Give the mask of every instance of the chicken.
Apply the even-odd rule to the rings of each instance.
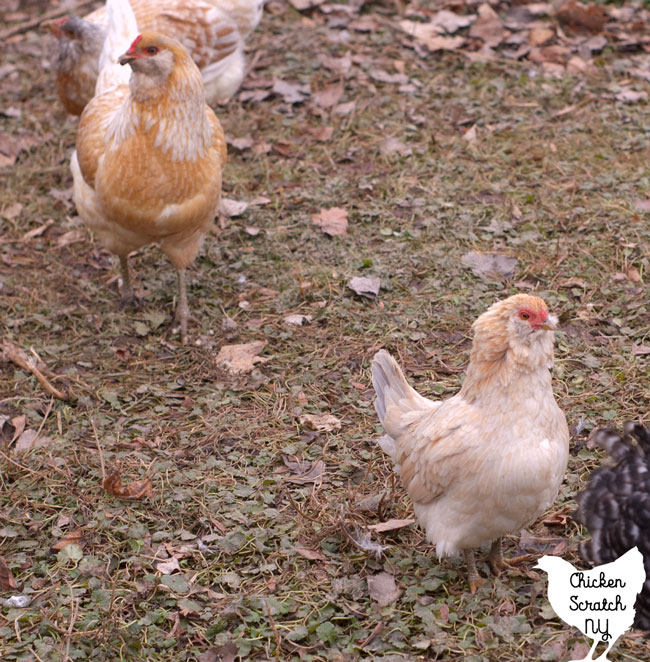
[[[378,443],[391,458],[413,504],[416,517],[440,558],[463,550],[467,565],[470,590],[474,592],[483,582],[476,568],[473,548],[492,540],[489,562],[495,575],[508,566],[502,555],[501,536],[520,530],[533,521],[554,501],[567,466],[569,434],[566,421],[553,396],[550,371],[553,361],[553,331],[558,320],[548,314],[545,302],[537,297],[519,294],[494,304],[475,321],[473,346],[465,380],[458,394],[443,402],[426,399],[410,387],[395,360],[383,349],[375,355],[372,365],[372,380],[376,393],[375,408],[386,434]]]
[[[208,103],[224,102],[239,89],[245,71],[244,40],[260,21],[263,9],[263,0],[156,0],[130,0],[139,28],[144,31],[158,32],[178,39],[190,53],[202,73]],[[107,9],[103,7],[84,17],[65,17],[49,23],[49,28],[57,39],[58,51],[54,64],[57,92],[68,113],[79,116],[93,95],[98,71],[98,62],[107,28]]]
[[[635,545],[644,557],[646,580],[636,604],[635,627],[650,632],[650,431],[641,425],[629,422],[625,424],[623,437],[613,430],[601,429],[596,431],[593,437],[597,444],[608,452],[614,462],[596,469],[591,475],[588,487],[576,497],[580,506],[573,519],[585,524],[591,536],[591,540],[583,543],[580,548],[581,557],[593,564],[602,564],[614,561]]]
[[[587,571],[576,570],[570,563],[557,556],[542,556],[535,567],[547,571],[549,579],[548,598],[555,613],[569,625],[576,627],[594,641],[587,656],[582,660],[572,662],[587,662],[593,660],[593,655],[600,640],[607,643],[607,649],[596,659],[600,662],[606,662],[607,654],[621,635],[631,627],[634,619],[633,604],[642,588],[645,577],[643,557],[637,548],[633,548],[615,561]]]
[[[119,257],[123,281],[122,301],[133,300],[127,257],[130,252],[146,244],[157,242],[178,272],[178,296],[176,319],[180,326],[183,344],[187,339],[188,311],[186,291],[186,269],[193,261],[214,219],[220,199],[222,170],[226,160],[225,136],[213,111],[206,105],[200,73],[182,45],[174,39],[155,33],[144,33],[137,36],[119,60],[120,65],[130,64],[132,74],[117,64],[117,55],[138,31],[128,0],[108,0],[109,29],[102,53],[96,95],[86,107],[81,117],[71,165],[74,182],[74,198],[80,217],[107,248]]]

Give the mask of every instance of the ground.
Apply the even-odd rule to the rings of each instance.
[[[240,95],[216,110],[230,141],[223,196],[247,203],[216,225],[190,272],[190,343],[182,347],[172,324],[175,272],[154,245],[131,256],[141,308],[120,309],[116,266],[80,223],[71,199],[70,157],[77,127],[57,102],[50,66],[52,39],[35,26],[6,37],[0,69],[0,136],[5,140],[0,211],[0,336],[5,352],[0,389],[0,550],[17,586],[1,595],[26,594],[31,605],[1,607],[0,651],[3,661],[132,660],[178,661],[253,660],[562,660],[586,654],[586,638],[556,618],[546,599],[546,575],[532,569],[536,555],[555,552],[578,564],[577,545],[588,534],[570,518],[577,493],[603,458],[587,439],[592,428],[645,417],[650,405],[647,279],[650,249],[647,94],[643,43],[633,52],[605,47],[584,70],[480,51],[477,39],[464,48],[431,51],[396,25],[402,17],[422,22],[434,13],[409,13],[409,4],[384,1],[306,9],[273,0],[249,43],[250,72]],[[569,470],[555,505],[529,532],[506,539],[506,555],[533,554],[517,569],[493,578],[481,553],[479,569],[489,580],[471,596],[461,559],[438,560],[416,524],[370,534],[385,549],[379,556],[358,546],[367,525],[412,517],[411,505],[376,442],[379,432],[369,374],[370,357],[382,346],[398,357],[411,383],[429,397],[447,397],[458,390],[469,355],[471,322],[493,302],[518,291],[538,293],[560,318],[554,375],[554,390],[572,431]],[[240,375],[216,359],[222,347],[253,342],[261,360]],[[13,3],[0,24],[6,31],[59,8],[56,2]],[[57,399],[26,369],[6,356],[8,346],[39,357],[49,382],[70,399]],[[633,630],[617,644],[612,660],[646,660],[650,644]],[[353,276],[381,279],[377,296],[361,296],[347,285]],[[490,273],[477,275],[472,251],[503,256]],[[122,499],[102,483],[115,470],[137,499]],[[346,234],[325,234],[317,220],[348,222]],[[455,2],[456,12],[476,14],[476,6]]]

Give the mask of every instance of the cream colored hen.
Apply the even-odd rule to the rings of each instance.
[[[137,0],[130,0],[140,30],[160,33],[178,39],[188,51],[201,71],[208,103],[222,102],[231,97],[240,86],[245,70],[244,40],[260,21],[264,0]],[[49,24],[50,29],[57,39],[58,51],[54,62],[57,92],[68,113],[79,115],[93,95],[98,71],[98,62],[108,25],[107,8],[101,7],[85,17],[65,17]]]
[[[133,299],[127,259],[130,252],[148,243],[158,243],[178,272],[178,300],[176,314],[184,344],[187,337],[188,311],[185,277],[186,267],[195,259],[203,239],[213,222],[220,199],[222,170],[226,160],[225,136],[215,114],[206,104],[200,73],[182,45],[175,40],[158,34],[147,33],[137,36],[126,52],[118,58],[121,65],[129,64],[133,73],[117,64],[117,54],[124,50],[138,30],[128,0],[108,0],[110,26],[102,54],[96,94],[82,114],[71,164],[74,181],[74,199],[81,218],[109,250],[120,257],[123,279],[123,300]]]
[[[552,392],[550,369],[553,363],[553,331],[558,320],[548,314],[546,303],[538,297],[518,294],[494,304],[475,321],[473,346],[465,380],[459,393],[447,400],[435,402],[421,396],[409,385],[395,360],[383,349],[375,355],[372,365],[372,380],[377,395],[375,407],[386,434],[379,443],[391,457],[414,506],[416,517],[440,557],[464,551],[470,588],[473,593],[483,582],[476,568],[473,549],[492,540],[489,561],[496,575],[506,566],[501,552],[501,537],[520,530],[538,517],[555,499],[567,465],[569,435],[565,417],[557,405]]]

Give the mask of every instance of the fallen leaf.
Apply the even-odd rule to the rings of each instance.
[[[369,72],[370,77],[374,80],[378,82],[403,85],[409,83],[409,79],[404,73],[399,73],[391,74],[383,70],[374,69]]]
[[[337,105],[333,110],[334,114],[345,116],[351,114],[355,109],[356,105],[356,101],[349,102]]]
[[[317,105],[323,108],[331,108],[338,104],[343,95],[343,86],[341,82],[328,85],[320,91],[313,94],[312,98]]]
[[[85,231],[81,229],[75,229],[67,232],[57,238],[55,244],[56,242],[57,247],[62,248],[69,245],[83,241],[85,239],[86,235]]]
[[[310,323],[313,319],[311,315],[293,314],[294,315],[289,315],[283,318],[283,321],[287,324],[291,326],[302,326]]]
[[[299,420],[302,425],[316,431],[328,431],[341,429],[341,420],[330,414],[319,414],[321,415],[304,414],[299,417]]]
[[[23,208],[23,206],[21,203],[15,202],[3,208],[2,212],[0,212],[0,216],[1,216],[8,220],[12,220],[20,215]]]
[[[298,11],[304,11],[318,6],[324,3],[326,0],[289,0],[290,4]]]
[[[156,563],[155,567],[160,573],[164,575],[168,575],[176,571],[180,571],[181,569],[177,558],[174,556],[170,558],[170,559]]]
[[[648,96],[646,92],[642,91],[638,91],[629,89],[624,89],[614,95],[614,98],[619,101],[626,103],[636,103],[643,100],[646,100]]]
[[[393,576],[385,572],[381,572],[376,575],[367,577],[368,590],[370,597],[377,602],[379,607],[384,607],[394,602],[402,592],[397,586]]]
[[[642,345],[633,345],[632,350],[633,355],[641,356],[650,355],[650,345],[640,344]]]
[[[48,219],[44,224],[25,233],[22,237],[22,241],[27,241],[33,238],[43,235],[47,230],[47,229],[53,225],[55,221],[52,219]]]
[[[377,277],[354,277],[348,281],[347,286],[357,294],[364,297],[373,298],[378,295],[381,285],[381,279]]]
[[[4,557],[0,556],[0,590],[5,591],[15,590],[18,589],[18,585],[11,571],[7,565]]]
[[[337,73],[344,74],[348,73],[350,70],[352,65],[351,52],[347,51],[343,57],[339,58],[331,57],[325,54],[319,54],[319,59],[322,65],[326,68]]]
[[[408,156],[412,154],[412,149],[403,143],[400,139],[393,137],[386,137],[380,145],[380,153],[387,154],[397,153],[403,156]]]
[[[407,33],[412,36],[419,42],[431,51],[446,50],[456,50],[465,44],[465,38],[460,36],[454,37],[448,37],[440,36],[438,26],[430,24],[425,24],[407,20],[401,20],[398,25]]]
[[[37,448],[45,446],[52,442],[52,437],[45,435],[37,435],[36,431],[31,429],[27,429],[17,438],[13,447],[16,452],[25,452],[34,448]]]
[[[237,644],[232,641],[227,641],[227,642],[219,646],[214,647],[207,650],[202,653],[199,658],[199,662],[234,662],[238,654],[239,650]]]
[[[285,465],[293,474],[287,479],[288,481],[302,484],[311,482],[320,484],[325,470],[325,464],[321,459],[313,462],[305,461],[293,460],[283,454],[282,458]]]
[[[321,552],[302,547],[294,546],[294,551],[305,558],[309,560],[327,561],[327,559]]]
[[[251,372],[257,363],[264,363],[270,359],[266,357],[257,356],[268,343],[265,341],[255,341],[248,343],[222,346],[215,360],[216,364],[224,369],[229,373],[234,375]]]
[[[311,135],[315,138],[314,139],[320,142],[326,142],[330,140],[333,136],[334,128],[330,126],[319,126],[311,131]]]
[[[336,207],[328,209],[321,209],[318,214],[312,214],[312,219],[313,223],[319,226],[324,233],[333,236],[339,236],[347,234],[348,220],[348,213],[346,209]]]
[[[409,526],[416,521],[413,519],[391,519],[387,521],[380,523],[366,526],[367,528],[373,530],[377,532],[383,532],[397,529]]]
[[[475,275],[485,280],[490,280],[500,282],[505,278],[508,279],[514,276],[518,262],[517,258],[507,256],[497,253],[480,253],[472,251],[465,254],[461,259],[463,265],[470,268]]]
[[[288,104],[294,104],[303,102],[311,93],[310,86],[308,85],[293,84],[283,80],[275,78],[273,82],[272,92],[283,97],[284,102]]]
[[[462,135],[462,139],[470,143],[477,141],[477,126],[478,125],[474,124]]]
[[[538,27],[530,29],[528,41],[531,46],[540,46],[544,44],[554,37],[555,33],[553,29],[542,27]]]
[[[252,148],[255,144],[255,141],[252,137],[248,136],[247,137],[235,138],[227,137],[227,141],[229,145],[240,151]]]
[[[219,213],[229,218],[239,216],[249,207],[249,203],[244,201],[240,201],[228,198],[222,198],[220,202]]]
[[[608,20],[607,10],[602,5],[593,5],[587,6],[576,0],[570,0],[562,5],[556,12],[556,16],[561,23],[573,29],[582,28],[592,32],[600,32],[604,27]]]
[[[56,541],[50,548],[50,552],[54,553],[60,551],[64,546],[75,543],[81,547],[84,545],[84,533],[83,529],[75,529],[70,531]]]
[[[499,16],[489,4],[485,3],[479,6],[478,12],[479,16],[470,28],[469,33],[470,37],[482,39],[487,46],[494,47],[501,43],[505,35],[505,28]]]
[[[146,479],[132,482],[127,485],[123,485],[119,469],[109,474],[103,482],[103,487],[109,494],[118,498],[132,500],[136,500],[152,496],[152,483],[150,479]]]
[[[463,28],[469,27],[476,19],[477,17],[473,15],[460,15],[448,10],[440,10],[434,15],[430,24],[440,28],[441,33],[444,32],[451,34]]]

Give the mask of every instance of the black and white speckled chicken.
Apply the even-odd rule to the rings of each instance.
[[[636,545],[644,558],[646,581],[636,603],[635,627],[650,632],[650,430],[637,423],[627,422],[622,436],[614,430],[600,429],[593,434],[594,441],[609,454],[614,463],[608,463],[592,472],[587,489],[577,496],[579,507],[573,518],[587,526],[592,540],[582,543],[580,549],[581,556],[590,563],[599,565],[614,561]]]

